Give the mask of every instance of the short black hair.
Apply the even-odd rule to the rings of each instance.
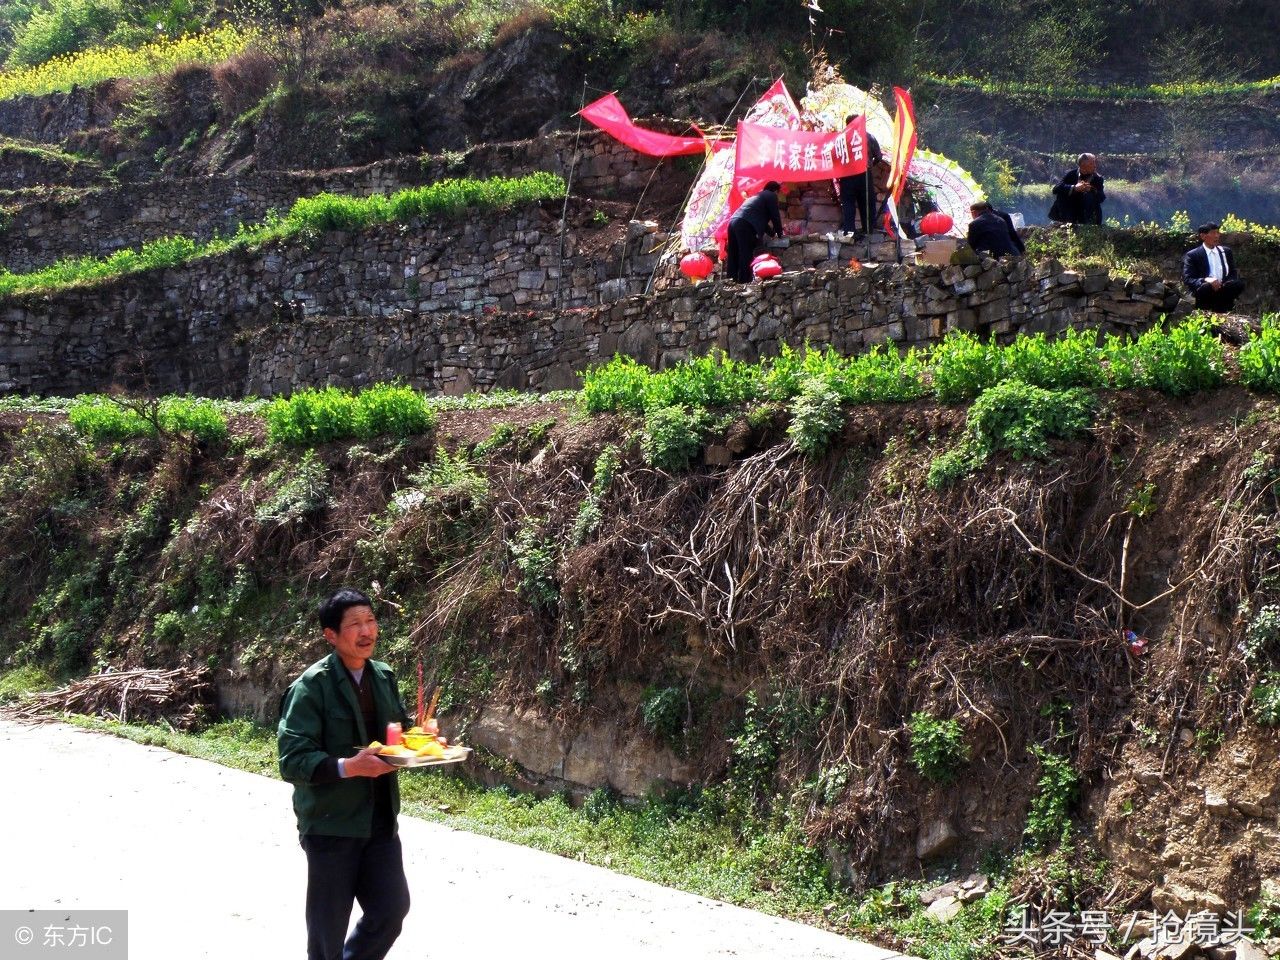
[[[1220,229],[1220,224],[1215,222],[1207,222],[1197,227],[1197,234],[1202,236],[1210,232]]]
[[[992,210],[993,208],[990,202],[982,200],[971,203],[970,208],[971,212],[977,210],[984,212]]]
[[[323,601],[319,606],[317,612],[322,629],[340,630],[345,611],[353,607],[365,606],[372,609],[372,603],[369,597],[363,593],[352,588],[342,588]]]
[[[770,181],[764,185],[766,186],[762,189],[777,192],[781,189],[781,184],[776,181]]]

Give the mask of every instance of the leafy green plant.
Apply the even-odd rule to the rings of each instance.
[[[575,546],[580,546],[595,532],[603,518],[601,503],[614,480],[621,463],[621,449],[616,445],[610,444],[603,448],[595,463],[591,485],[575,519],[570,535],[570,543]]]
[[[1154,328],[1145,332],[1135,340],[1126,340],[1113,335],[1108,338],[1103,350],[1111,383],[1116,388],[1149,387],[1174,396],[1180,396],[1220,386],[1225,378],[1224,350],[1221,341],[1211,333],[1204,318],[1194,316],[1167,331]]]
[[[1253,390],[1275,393],[1280,392],[1280,317],[1271,313],[1262,318],[1259,331],[1251,336],[1238,353],[1241,383]]]
[[[646,367],[630,357],[617,355],[612,360],[587,369],[582,376],[581,401],[584,409],[590,413],[621,411],[639,413],[644,410],[647,381],[655,374]]]
[[[1245,660],[1250,663],[1259,663],[1275,654],[1280,648],[1280,605],[1265,605],[1256,613],[1246,629],[1243,647]]]
[[[537,609],[552,611],[558,606],[560,598],[559,589],[555,575],[557,553],[554,545],[546,540],[534,524],[527,524],[518,533],[510,548],[513,562],[519,574],[519,588],[522,595]]]
[[[1024,833],[1033,847],[1046,849],[1067,836],[1070,829],[1070,811],[1079,790],[1079,775],[1071,764],[1069,757],[1054,753],[1038,745],[1031,748],[1042,769],[1036,784],[1036,792],[1032,800]]]
[[[1086,389],[1048,390],[1010,379],[988,389],[972,404],[967,419],[967,432],[977,449],[985,453],[1006,450],[1017,459],[1048,456],[1050,438],[1071,438],[1086,430],[1092,423],[1095,400]]]
[[[674,749],[678,749],[682,745],[687,709],[687,697],[680,687],[656,687],[650,686],[644,691],[641,708],[642,724],[648,732]]]
[[[930,354],[930,368],[934,393],[942,403],[955,403],[973,398],[998,383],[1003,374],[1003,358],[1000,348],[994,341],[982,342],[974,334],[955,332],[947,336]]]
[[[815,378],[808,378],[801,386],[800,392],[792,402],[790,409],[792,420],[787,432],[798,449],[810,456],[815,456],[825,451],[834,435],[844,424],[840,396],[831,384]]]
[[[1043,458],[1049,455],[1049,441],[1054,438],[1071,438],[1088,429],[1092,422],[1095,400],[1087,389],[1047,390],[1015,380],[1005,380],[984,391],[969,409],[965,436],[956,447],[936,458],[930,467],[927,483],[931,489],[941,489],[967,473],[980,467],[992,453],[1002,450],[1009,451],[1016,459]]]
[[[701,449],[703,435],[709,426],[710,416],[704,411],[681,406],[667,406],[653,409],[646,414],[644,431],[641,441],[641,449],[646,461],[656,468],[673,472],[685,469]]]
[[[1280,936],[1280,901],[1265,894],[1247,909],[1245,916],[1245,926],[1253,931],[1251,939],[1262,941]]]
[[[227,437],[227,420],[214,401],[187,397],[165,397],[155,401],[131,398],[119,398],[97,395],[82,395],[74,400],[68,410],[68,421],[80,432],[94,440],[120,440],[164,434],[186,434],[206,442],[220,441]]]
[[[425,398],[411,388],[383,384],[355,393],[334,387],[302,390],[287,398],[276,398],[265,410],[269,436],[272,441],[294,445],[310,445],[351,438],[365,439],[380,436],[406,437],[429,432],[435,426],[435,415]]]
[[[951,719],[938,719],[928,712],[919,711],[913,714],[908,726],[910,738],[912,764],[923,777],[935,783],[948,783],[954,780],[961,766],[969,759],[968,747],[964,740],[963,730],[958,721]]]
[[[329,471],[312,450],[307,450],[295,465],[282,466],[268,477],[267,488],[272,493],[255,510],[255,520],[259,523],[279,526],[289,524],[317,514],[328,506],[330,497]]]
[[[33,664],[14,668],[0,675],[0,704],[20,699],[27,694],[49,689],[54,686],[54,679],[43,669]]]

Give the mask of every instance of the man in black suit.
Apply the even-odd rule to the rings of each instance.
[[[726,263],[726,275],[739,282],[747,283],[753,279],[751,257],[758,242],[765,232],[779,237],[783,231],[779,208],[778,193],[781,187],[777,181],[769,181],[760,193],[745,201],[731,217],[728,226],[728,239]]]
[[[867,168],[865,172],[839,178],[838,182],[842,213],[842,232],[855,232],[856,225],[855,214],[859,216],[862,227],[860,233],[870,233],[869,212],[871,208],[874,186],[870,175],[878,164],[883,162],[882,150],[876,138],[868,131],[866,135],[867,147]],[[858,119],[858,115],[850,115],[846,120],[846,125]]]
[[[1064,223],[1102,225],[1101,204],[1105,201],[1104,180],[1097,172],[1097,160],[1095,155],[1086,153],[1079,156],[1077,168],[1067,172],[1053,189],[1055,200],[1049,212],[1049,219]]]
[[[1202,241],[1201,245],[1187,252],[1183,257],[1182,272],[1184,282],[1193,294],[1197,308],[1215,312],[1230,312],[1238,296],[1245,290],[1245,282],[1238,274],[1232,252],[1228,247],[1221,245],[1219,224],[1210,222],[1199,227],[1197,232]]]
[[[967,237],[970,247],[976,252],[986,252],[997,258],[1004,256],[1019,256],[1025,252],[1025,245],[1013,225],[1012,218],[1006,213],[994,209],[988,201],[980,201],[971,205],[971,214],[973,218],[968,228]]]

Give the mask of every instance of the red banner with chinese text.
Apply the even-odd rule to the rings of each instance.
[[[680,137],[649,130],[635,125],[618,99],[612,92],[580,110],[581,116],[616,139],[640,153],[655,157],[669,157],[704,153],[707,145],[702,137]]]
[[[867,167],[865,119],[859,116],[841,132],[826,132],[783,129],[739,122],[737,129],[735,168],[735,184],[743,194],[752,193],[749,184],[755,181],[803,182],[837,178],[864,173]]]

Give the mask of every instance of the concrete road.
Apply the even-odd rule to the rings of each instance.
[[[288,784],[65,725],[30,727],[0,720],[0,768],[5,771],[0,909],[128,909],[131,960],[277,960],[305,956],[303,909],[305,860],[296,838]],[[484,958],[515,957],[695,958],[887,960],[901,955],[803,925],[669,889],[564,858],[402,816],[400,825],[414,905],[390,960],[444,956]]]

